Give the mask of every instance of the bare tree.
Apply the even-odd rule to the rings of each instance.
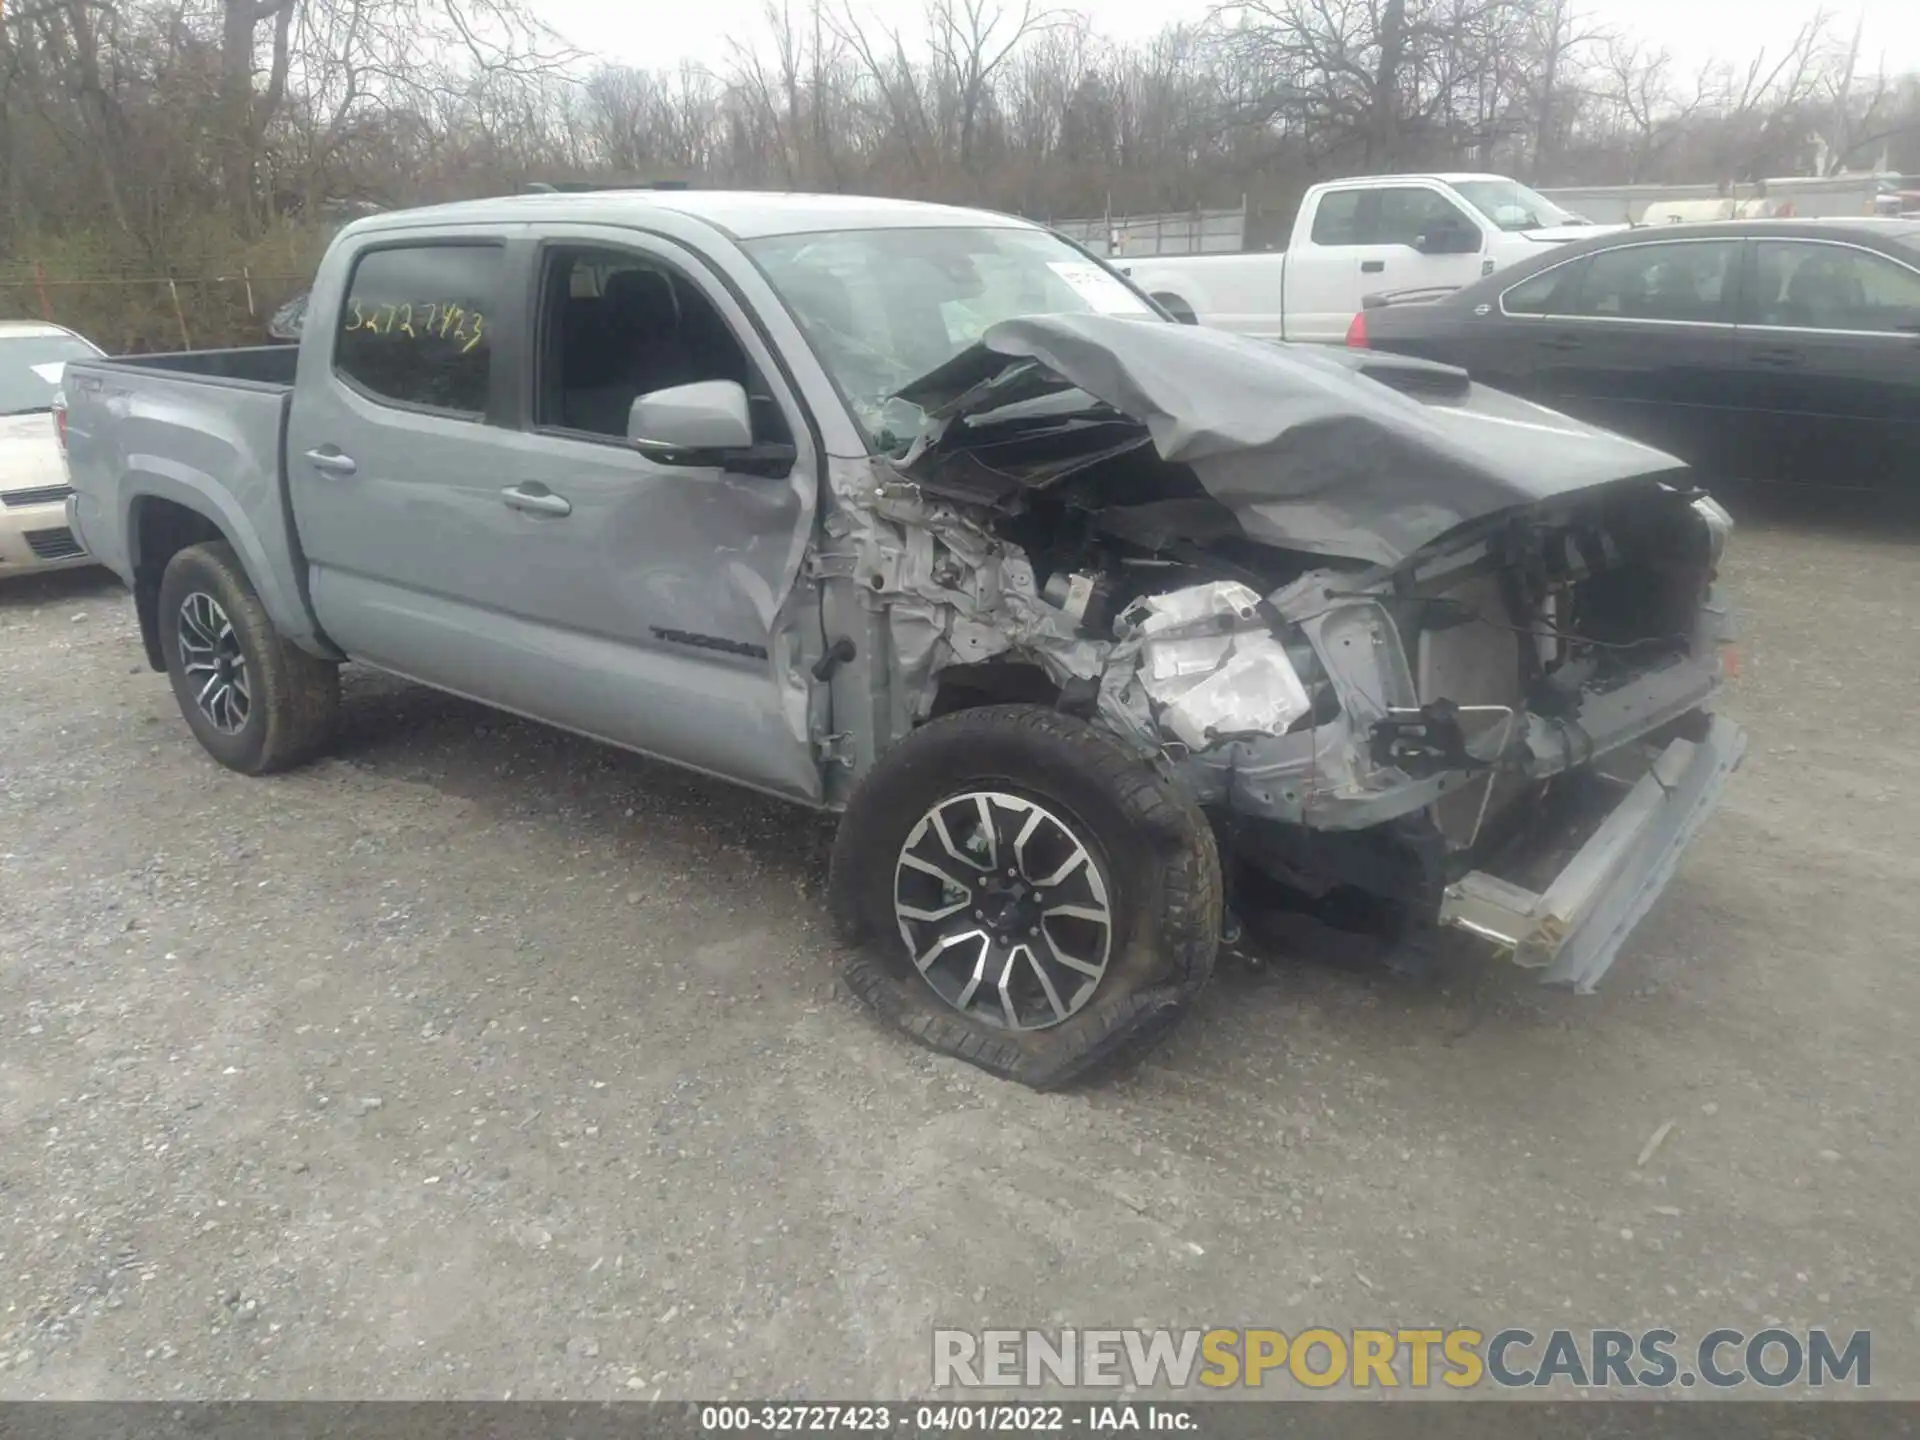
[[[1531,65],[1532,111],[1532,152],[1527,169],[1535,180],[1550,181],[1569,131],[1577,119],[1583,79],[1592,71],[1592,52],[1608,38],[1591,17],[1581,12],[1573,0],[1543,0],[1525,11],[1524,37]]]
[[[1717,120],[1718,143],[1712,147],[1717,179],[1730,181],[1753,179],[1788,166],[1805,153],[1810,133],[1809,108],[1821,86],[1824,65],[1831,53],[1829,41],[1831,13],[1821,8],[1799,29],[1790,45],[1776,56],[1762,48],[1746,65],[1722,64],[1703,78],[1702,89]]]
[[[1128,46],[1104,40],[1091,18],[1043,8],[1048,0],[928,0],[917,22],[881,23],[861,0],[772,0],[757,41],[736,45],[719,68],[588,66],[540,23],[530,0],[12,0],[0,25],[0,242],[69,270],[264,272],[308,265],[341,207],[406,204],[514,188],[532,178],[635,180],[680,175],[704,184],[848,189],[967,201],[1051,216],[1248,203],[1256,233],[1282,230],[1300,189],[1349,170],[1473,165],[1550,183],[1735,178],[1811,166],[1920,163],[1920,80],[1890,74],[1816,11],[1786,49],[1682,76],[1667,53],[1596,24],[1581,0],[1232,0],[1208,19]],[[124,285],[97,323],[130,344],[178,332],[177,314],[139,308]],[[196,336],[248,322],[245,306],[192,316]]]
[[[1049,31],[1065,19],[1056,12],[1036,8],[1034,0],[1024,0],[1017,15],[990,0],[934,0],[929,13],[932,53],[937,74],[957,91],[956,158],[964,169],[973,161],[982,115],[990,105],[995,77],[1008,60],[1029,38]]]
[[[1896,88],[1882,61],[1870,74],[1862,74],[1861,63],[1865,15],[1862,11],[1849,42],[1836,55],[1819,82],[1821,115],[1817,123],[1821,145],[1820,165],[1824,174],[1840,173],[1858,159],[1876,163],[1872,151],[1913,125],[1913,117],[1895,115]]]

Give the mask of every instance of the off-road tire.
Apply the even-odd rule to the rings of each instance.
[[[165,666],[183,715],[204,749],[224,766],[244,774],[261,775],[299,766],[325,750],[339,703],[338,666],[310,655],[284,639],[273,625],[232,547],[224,542],[207,542],[183,548],[170,559],[161,579],[158,600],[159,639]],[[196,687],[185,672],[179,632],[181,607],[195,592],[212,596],[230,623],[244,661],[251,698],[244,724],[231,734],[219,729],[196,703]]]
[[[853,795],[835,838],[829,880],[829,906],[841,939],[858,952],[845,973],[850,989],[889,1022],[929,1047],[1038,1089],[1053,1089],[1135,1059],[1171,1028],[1205,984],[1214,966],[1222,912],[1222,879],[1214,835],[1200,810],[1148,761],[1086,721],[1032,706],[1004,705],[969,710],[928,722],[885,754]],[[895,918],[894,875],[901,849],[913,827],[936,801],[985,785],[1023,795],[1069,817],[1106,868],[1115,922],[1107,970],[1086,1006],[1050,1029],[1014,1030],[986,1024],[945,1003],[916,970]]]

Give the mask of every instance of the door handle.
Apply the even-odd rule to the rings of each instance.
[[[556,516],[570,515],[572,506],[569,501],[534,481],[523,485],[504,489],[501,493],[505,504],[512,508],[530,514]]]
[[[1569,334],[1558,334],[1545,337],[1539,342],[1542,348],[1558,351],[1572,351],[1582,348],[1584,342],[1580,337]]]
[[[1755,363],[1775,368],[1795,368],[1805,364],[1804,352],[1791,348],[1758,349],[1752,356]]]
[[[1385,268],[1385,262],[1381,260],[1369,260],[1361,262],[1361,272],[1370,274],[1383,272]]]
[[[305,452],[304,457],[312,467],[325,473],[341,475],[351,475],[357,472],[357,463],[349,456],[334,448],[314,448]]]

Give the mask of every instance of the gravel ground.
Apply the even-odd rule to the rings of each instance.
[[[1776,1322],[1873,1329],[1876,1391],[1916,1396],[1916,974],[1909,937],[1920,927],[1920,766],[1909,738],[1920,678],[1899,660],[1920,630],[1920,546],[1876,523],[1760,519],[1734,541],[1748,636],[1732,707],[1752,728],[1753,751],[1729,798],[1598,997],[1555,996],[1502,969],[1459,971],[1421,988],[1325,963],[1227,964],[1192,1019],[1138,1071],[1101,1089],[1039,1097],[920,1051],[878,1027],[842,992],[820,905],[827,829],[806,814],[377,676],[348,671],[345,734],[334,757],[296,775],[256,782],[219,770],[192,741],[163,678],[144,670],[125,593],[90,573],[0,586],[0,1398],[897,1395],[925,1390],[933,1325],[1667,1325],[1685,1334]],[[1666,1120],[1676,1125],[1643,1167],[1641,1148]]]

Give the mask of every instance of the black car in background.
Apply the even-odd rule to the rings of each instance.
[[[1711,477],[1920,493],[1920,220],[1771,220],[1645,227],[1572,243],[1438,298],[1373,296],[1348,335],[1348,344],[1432,359],[1465,368],[1477,380],[1670,451]]]

